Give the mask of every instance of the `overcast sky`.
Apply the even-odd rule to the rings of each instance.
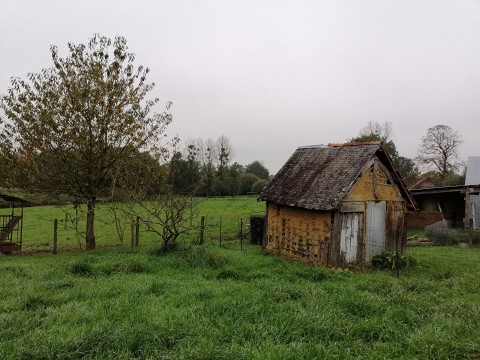
[[[151,95],[159,98],[162,104],[172,100],[173,123],[168,132],[183,138],[218,138],[221,134],[229,137],[235,151],[234,161],[246,164],[259,159],[274,174],[298,146],[342,142],[356,135],[368,121],[393,123],[394,140],[401,155],[415,158],[422,137],[429,127],[439,124],[449,125],[463,136],[464,142],[460,148],[461,159],[480,154],[480,0],[297,0],[291,1],[271,0],[177,0],[173,1],[75,0],[2,0],[0,10],[0,94],[9,88],[10,77],[26,78],[27,74],[52,65],[48,46],[55,44],[64,56],[68,42],[85,43],[96,33],[110,37],[125,36],[130,52],[136,53],[136,64],[151,68],[149,80],[157,84]]]

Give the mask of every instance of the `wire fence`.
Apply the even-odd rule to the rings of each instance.
[[[84,250],[86,221],[84,216],[75,217],[75,213],[65,213],[60,217],[51,219],[41,216],[33,222],[26,221],[25,238],[22,251],[26,253],[45,252],[63,252]],[[177,241],[186,244],[201,244],[236,247],[242,249],[245,243],[251,241],[251,232],[250,217],[264,217],[264,213],[259,211],[232,215],[227,214],[221,215],[201,215],[191,219],[187,231],[182,232]],[[117,246],[134,247],[161,245],[162,241],[158,235],[148,230],[140,217],[114,217],[96,216],[96,242],[99,247]]]
[[[179,238],[178,242],[185,244],[203,244],[241,250],[252,241],[251,234],[252,229],[251,222],[252,217],[264,216],[264,211],[243,211],[239,213],[233,214],[225,210],[223,214],[212,214],[207,211],[192,219],[190,229]],[[67,215],[58,211],[56,220],[48,214],[40,216],[35,219],[27,218],[25,230],[23,249],[25,253],[32,252],[65,252],[83,250],[85,246],[85,219],[81,217],[76,218],[74,212]],[[143,247],[161,245],[161,240],[146,229],[138,219],[125,217],[116,219],[109,218],[100,213],[97,218],[96,229],[98,247],[122,246],[127,247]],[[446,228],[437,225],[421,232],[417,239],[413,239],[408,242],[407,254],[418,252],[412,247],[430,245],[445,245],[445,250],[441,253],[448,257],[448,252],[460,247],[466,248],[480,245],[480,231],[470,231],[462,227]]]

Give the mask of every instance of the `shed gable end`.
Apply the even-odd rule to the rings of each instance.
[[[383,200],[402,201],[402,196],[400,191],[394,182],[391,175],[384,165],[379,160],[375,158],[367,165],[350,190],[343,200],[347,202],[354,201],[378,201]]]

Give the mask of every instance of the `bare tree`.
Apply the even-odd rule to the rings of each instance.
[[[375,121],[369,121],[359,132],[358,136],[349,139],[348,142],[360,142],[381,141],[384,145],[388,152],[390,156],[394,159],[398,156],[396,146],[392,138],[393,136],[393,127],[390,122],[386,122],[382,124]]]
[[[159,194],[152,198],[145,198],[137,201],[131,209],[132,215],[140,217],[140,222],[147,230],[156,234],[162,240],[162,249],[167,251],[175,247],[176,242],[181,235],[190,234],[194,227],[193,225],[198,213],[198,199],[191,196],[178,195],[171,192],[165,192],[167,193]]]
[[[426,135],[422,139],[419,151],[416,159],[419,164],[429,167],[433,166],[439,173],[442,178],[446,177],[449,172],[456,171],[461,164],[458,158],[458,147],[463,141],[457,131],[446,125],[436,125],[436,126],[429,128]]]
[[[215,146],[216,150],[215,152],[217,156],[218,163],[217,164],[218,167],[223,167],[227,166],[231,159],[233,155],[233,149],[231,145],[230,140],[227,136],[223,135],[221,135],[216,141]]]
[[[365,138],[371,136],[375,136],[379,140],[385,143],[392,140],[393,134],[393,127],[392,123],[387,121],[382,124],[375,121],[369,121],[366,126],[361,129],[359,133],[358,137]]]
[[[112,199],[113,201],[106,202],[103,206],[106,211],[106,217],[100,220],[106,225],[110,227],[113,233],[116,237],[120,244],[124,244],[125,237],[127,226],[128,221],[130,217],[128,215],[128,203],[125,202],[123,198],[121,199]]]

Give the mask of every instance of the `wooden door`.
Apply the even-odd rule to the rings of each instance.
[[[357,257],[358,245],[361,241],[362,235],[363,213],[352,212],[350,213],[342,213],[342,222],[340,236],[340,252],[342,260],[346,263],[350,263],[358,261]]]

